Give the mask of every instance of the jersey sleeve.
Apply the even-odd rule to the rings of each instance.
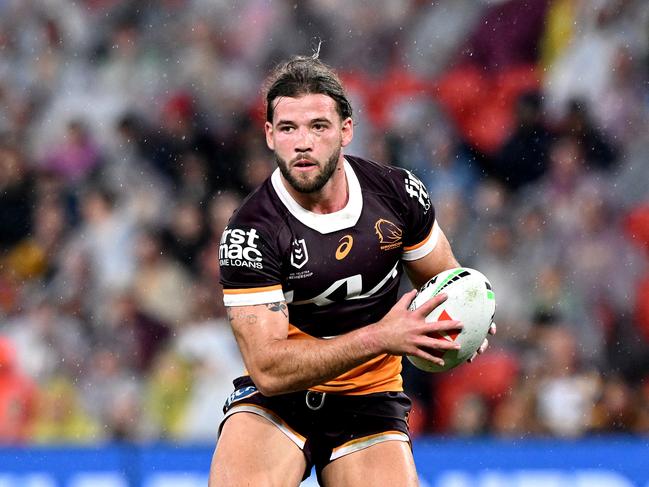
[[[403,192],[406,209],[406,232],[404,232],[404,244],[402,256],[402,260],[407,261],[417,260],[429,254],[436,246],[440,231],[435,218],[435,211],[425,186],[411,171],[403,170],[399,172],[401,176],[398,187]]]
[[[242,306],[262,304],[281,301],[285,299],[281,283],[280,270],[281,266],[277,250],[270,240],[256,228],[235,223],[231,223],[225,230],[222,236],[219,249],[220,281],[223,286],[224,302],[225,306]]]

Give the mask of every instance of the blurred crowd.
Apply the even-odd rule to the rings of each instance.
[[[649,434],[649,43],[649,3],[642,0],[414,0],[393,1],[163,0],[154,3],[119,0],[0,0],[0,443],[45,443],[164,439],[213,442],[232,379],[244,370],[222,306],[217,253],[219,238],[233,210],[274,168],[263,138],[261,84],[270,67],[292,54],[311,54],[321,42],[320,57],[340,72],[355,107],[355,138],[347,152],[413,170],[427,184],[441,224],[462,264],[479,269],[490,278],[496,296],[498,333],[484,357],[445,374],[423,374],[405,363],[404,381],[414,400],[412,432],[513,437],[548,435],[565,437],[614,432]]]

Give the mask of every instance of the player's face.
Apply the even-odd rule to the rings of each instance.
[[[296,98],[290,97],[282,97],[275,100],[273,123],[266,122],[265,128],[267,144],[274,153],[281,172],[292,188],[301,193],[312,193],[321,190],[330,179],[338,164],[342,162],[341,149],[351,141],[353,134],[353,125],[350,117],[343,121],[336,110],[336,103],[331,97],[321,94],[308,94]]]

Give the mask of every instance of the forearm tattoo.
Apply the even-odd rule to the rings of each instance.
[[[226,308],[228,319],[232,322],[235,320],[239,320],[243,321],[248,324],[252,325],[257,323],[258,319],[256,315],[251,313],[246,313],[242,311],[236,311],[230,308]]]
[[[237,308],[226,308],[228,319],[232,322],[236,320],[244,322],[250,325],[257,323],[258,319],[257,315],[253,313],[249,313]],[[288,309],[285,302],[266,303],[267,309],[274,312],[281,312],[284,316],[288,318]]]
[[[267,303],[266,305],[269,310],[275,312],[282,312],[283,315],[288,318],[288,316],[287,305],[283,302],[276,302],[274,303]]]

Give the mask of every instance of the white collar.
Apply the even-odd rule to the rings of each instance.
[[[362,213],[363,202],[360,183],[350,164],[344,159],[344,167],[348,188],[349,197],[346,206],[342,209],[333,213],[323,214],[315,213],[305,209],[297,203],[287,190],[282,182],[279,168],[275,169],[271,177],[273,187],[279,198],[293,216],[305,225],[323,234],[331,233],[354,226],[358,221]]]

